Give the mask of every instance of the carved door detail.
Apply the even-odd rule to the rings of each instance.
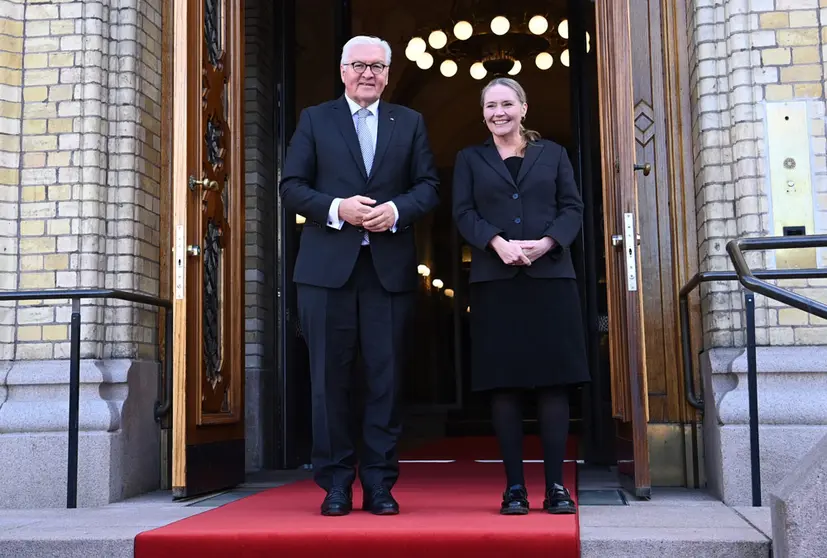
[[[244,286],[243,79],[243,17],[241,0],[176,0],[174,7],[173,165],[174,235],[174,331],[173,492],[178,498],[232,486],[244,480],[244,413],[243,406],[244,366]]]

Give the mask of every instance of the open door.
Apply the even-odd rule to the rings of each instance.
[[[649,498],[651,491],[647,429],[648,419],[644,331],[642,315],[642,296],[640,280],[637,189],[635,172],[640,169],[635,160],[634,113],[629,0],[598,0],[596,24],[598,43],[598,67],[604,212],[609,320],[610,357],[613,415],[615,419],[619,472],[634,484],[629,487],[637,497]]]
[[[173,222],[174,351],[172,496],[182,498],[229,487],[243,482],[245,469],[244,418],[244,258],[245,206],[243,174],[243,25],[242,0],[175,0],[173,11],[173,152],[172,156]]]

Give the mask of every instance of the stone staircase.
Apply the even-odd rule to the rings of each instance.
[[[655,489],[651,501],[636,501],[629,497],[602,502],[586,496],[587,492],[610,492],[619,488],[611,471],[588,470],[579,475],[583,502],[581,509],[582,558],[680,558],[684,557],[767,558],[771,556],[770,508],[729,508],[704,491],[680,489]],[[248,483],[234,490],[183,503],[172,502],[169,493],[160,492],[97,508],[32,510],[0,510],[0,558],[46,557],[111,558],[132,558],[134,538],[138,533],[170,523],[291,480],[284,472],[270,472],[250,479]]]

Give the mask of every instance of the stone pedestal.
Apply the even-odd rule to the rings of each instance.
[[[776,558],[799,558],[827,556],[827,484],[827,437],[825,435],[807,455],[792,468],[782,482],[774,488],[771,495],[773,554]]]
[[[127,360],[87,360],[81,362],[80,379],[78,478],[78,507],[86,507],[103,505],[159,488],[160,480],[160,456],[159,427],[154,418],[154,404],[157,399],[159,364],[154,362]],[[29,508],[62,507],[66,505],[67,477],[69,360],[7,362],[0,371],[0,508]]]
[[[757,351],[759,436],[761,464],[762,505],[769,505],[771,490],[784,479],[791,466],[801,460],[827,432],[827,350],[826,346],[804,346],[800,347],[759,347]],[[743,506],[752,504],[751,481],[748,390],[746,353],[744,349],[713,349],[702,355],[701,366],[705,383],[705,400],[704,431],[706,472],[710,489],[729,506]]]

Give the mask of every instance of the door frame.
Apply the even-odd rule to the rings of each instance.
[[[671,186],[669,192],[672,199],[670,221],[674,234],[671,265],[676,271],[674,285],[670,285],[676,296],[682,284],[697,268],[697,248],[694,229],[694,186],[692,182],[690,120],[686,48],[686,37],[676,33],[686,18],[685,8],[681,6],[679,0],[660,0],[662,14],[661,31],[664,35],[664,98],[667,118],[666,129],[677,140],[668,144],[668,175]],[[291,310],[287,295],[291,288],[290,265],[281,261],[286,255],[284,225],[289,217],[284,215],[279,203],[277,213],[281,222],[279,243],[280,251],[277,272],[280,286],[279,355],[278,378],[282,397],[291,374],[288,335],[296,328],[295,311]],[[295,98],[290,86],[295,82],[291,79],[283,79],[279,93],[280,105],[278,122],[283,131],[282,138],[289,138],[295,119],[293,109]],[[289,397],[280,399],[281,426],[279,440],[281,456],[286,456],[290,435],[286,409],[289,404]],[[636,387],[644,412],[648,398],[644,385]],[[692,307],[693,326],[698,329],[700,312],[698,305]],[[284,68],[288,68],[293,59],[283,51],[280,56]],[[276,27],[282,34],[291,32],[290,26],[283,22]],[[690,410],[681,419],[692,423],[697,417]],[[278,147],[279,153],[283,156],[287,141],[282,141]],[[596,9],[607,0],[596,0]],[[595,442],[595,447],[606,446],[604,442]],[[601,38],[597,35],[593,44],[599,44]],[[591,420],[602,422],[597,414]],[[349,5],[349,0],[339,0],[344,5]],[[293,0],[284,0],[279,3],[292,3]],[[631,45],[625,56],[631,56]],[[620,400],[616,393],[612,399]],[[570,26],[576,24],[570,18]],[[693,339],[701,339],[697,334]]]

